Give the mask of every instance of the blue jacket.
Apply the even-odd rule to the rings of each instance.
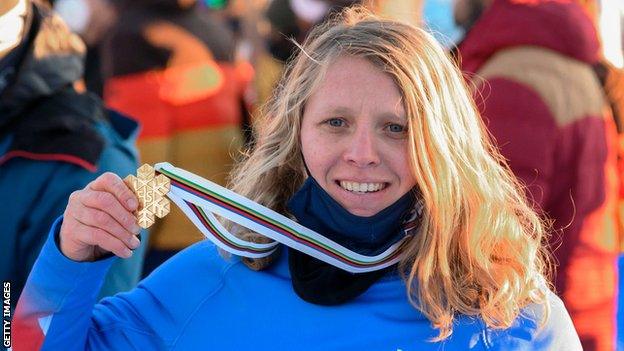
[[[96,296],[106,271],[115,259],[110,258],[94,262],[76,263],[62,255],[55,241],[61,218],[55,224],[32,272],[14,318],[14,350],[30,349],[38,332],[44,350],[153,350],[191,350],[195,349],[218,350],[404,350],[580,350],[580,343],[567,312],[559,298],[550,293],[551,315],[543,329],[539,329],[536,321],[543,313],[539,306],[528,306],[510,329],[495,331],[486,327],[482,320],[465,316],[457,318],[452,336],[443,343],[433,343],[427,340],[438,334],[426,318],[408,303],[403,281],[395,275],[384,277],[358,298],[344,304],[330,307],[311,304],[303,301],[292,291],[286,254],[268,270],[259,272],[251,271],[237,259],[223,260],[209,241],[202,241],[181,252],[156,270],[133,291],[106,298],[96,304]]]

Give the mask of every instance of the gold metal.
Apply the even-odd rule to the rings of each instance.
[[[155,217],[162,218],[170,212],[170,201],[164,196],[170,191],[170,179],[161,174],[155,177],[154,168],[148,164],[143,164],[137,171],[137,177],[131,174],[126,177],[124,181],[133,191],[137,196],[139,200],[139,206],[135,214],[137,218],[139,226],[143,228],[149,228],[155,221]]]

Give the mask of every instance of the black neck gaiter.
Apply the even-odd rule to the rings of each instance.
[[[312,177],[308,177],[301,189],[293,195],[288,204],[288,209],[297,219],[299,223],[317,232],[351,250],[366,255],[377,255],[406,236],[405,223],[409,223],[412,228],[416,217],[420,217],[420,205],[416,205],[415,191],[410,191],[389,207],[370,217],[362,217],[351,214],[326,193]],[[350,273],[293,249],[289,249],[289,267],[294,291],[305,301],[321,305],[337,305],[348,301],[362,294],[379,279],[395,267],[390,267],[377,271],[365,273]]]

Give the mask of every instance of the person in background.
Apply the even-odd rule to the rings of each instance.
[[[264,47],[259,51],[256,61],[257,77],[255,81],[257,96],[260,105],[269,99],[284,69],[286,62],[297,50],[296,42],[300,44],[313,26],[320,23],[330,15],[346,7],[361,3],[361,0],[276,0],[270,2],[264,11],[264,15],[269,29],[264,38]]]
[[[118,19],[105,40],[102,51],[102,63],[104,78],[104,99],[107,105],[137,119],[142,127],[138,143],[142,163],[170,162],[203,175],[215,182],[223,184],[236,155],[243,145],[242,125],[247,109],[244,100],[244,94],[253,76],[251,65],[233,60],[234,46],[231,33],[224,24],[197,8],[195,1],[159,0],[129,0],[116,2]],[[146,274],[171,255],[202,238],[202,234],[177,209],[151,229],[150,250],[146,259]]]
[[[612,16],[612,20],[621,20],[624,26],[624,3],[595,0],[578,0],[593,20],[596,27],[600,28],[601,50],[602,54],[598,62],[594,63],[593,68],[602,86],[605,95],[611,107],[615,124],[618,134],[618,171],[620,184],[619,189],[619,199],[617,207],[620,215],[618,226],[620,235],[619,246],[618,272],[619,277],[624,270],[624,148],[624,69],[622,65],[622,46],[624,42],[624,30],[618,36],[618,28],[622,29],[622,26],[615,26],[608,21],[600,21],[606,17],[602,15]],[[617,326],[617,350],[624,350],[624,281],[620,278],[617,291],[618,297]],[[619,51],[619,55],[614,55]]]
[[[85,89],[102,97],[103,93],[103,80],[101,68],[101,56],[102,40],[115,22],[117,16],[114,5],[114,0],[49,0],[55,10],[67,24],[72,32],[78,34],[85,43],[87,47],[85,59],[84,77]]]
[[[346,7],[362,4],[375,13],[391,18],[404,21],[416,25],[420,19],[422,5],[420,0],[405,1],[401,0],[375,0],[371,1],[353,0],[273,0],[268,3],[264,12],[266,23],[269,30],[264,39],[266,45],[258,53],[255,66],[258,72],[255,82],[257,97],[260,105],[268,100],[283,71],[285,64],[292,55],[297,52],[297,43],[302,42],[312,27],[320,23]]]
[[[554,279],[555,286],[570,313],[585,350],[613,350],[615,339],[615,298],[617,277],[616,266],[619,239],[617,206],[620,174],[617,170],[617,135],[614,121],[600,83],[592,67],[598,61],[600,47],[594,26],[587,14],[575,0],[456,0],[455,18],[468,32],[457,48],[462,69],[467,72],[475,87],[474,94],[485,122],[514,173],[523,183],[536,208],[553,221],[554,230],[549,240],[558,265]]]
[[[107,171],[124,175],[136,171],[137,159],[134,143],[137,126],[134,122],[118,114],[103,108],[100,100],[89,94],[78,93],[72,86],[81,79],[84,45],[78,37],[69,32],[62,20],[39,3],[28,0],[0,1],[0,198],[4,203],[0,212],[0,276],[11,284],[11,306],[14,307],[31,268],[45,240],[45,234],[53,218],[62,215],[70,195]],[[138,280],[142,266],[143,243],[130,260],[117,262],[112,267],[101,290],[102,296],[132,289]],[[96,218],[82,218],[87,223],[92,223]]]

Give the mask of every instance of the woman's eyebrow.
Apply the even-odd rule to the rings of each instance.
[[[347,116],[351,116],[358,113],[352,109],[348,107],[344,106],[338,106],[326,105],[322,110],[323,113],[328,114],[342,115]],[[383,112],[376,114],[379,118],[388,119],[394,120],[402,122],[407,122],[407,117],[403,114],[396,114],[398,113],[387,111],[389,112]]]
[[[327,105],[321,110],[325,113],[331,114],[346,115],[350,115],[354,113],[354,111],[348,107],[340,106]]]
[[[383,119],[387,119],[392,120],[399,122],[406,123],[407,121],[407,117],[403,114],[398,114],[391,112],[385,112],[387,113],[383,113],[379,114],[379,117]]]

